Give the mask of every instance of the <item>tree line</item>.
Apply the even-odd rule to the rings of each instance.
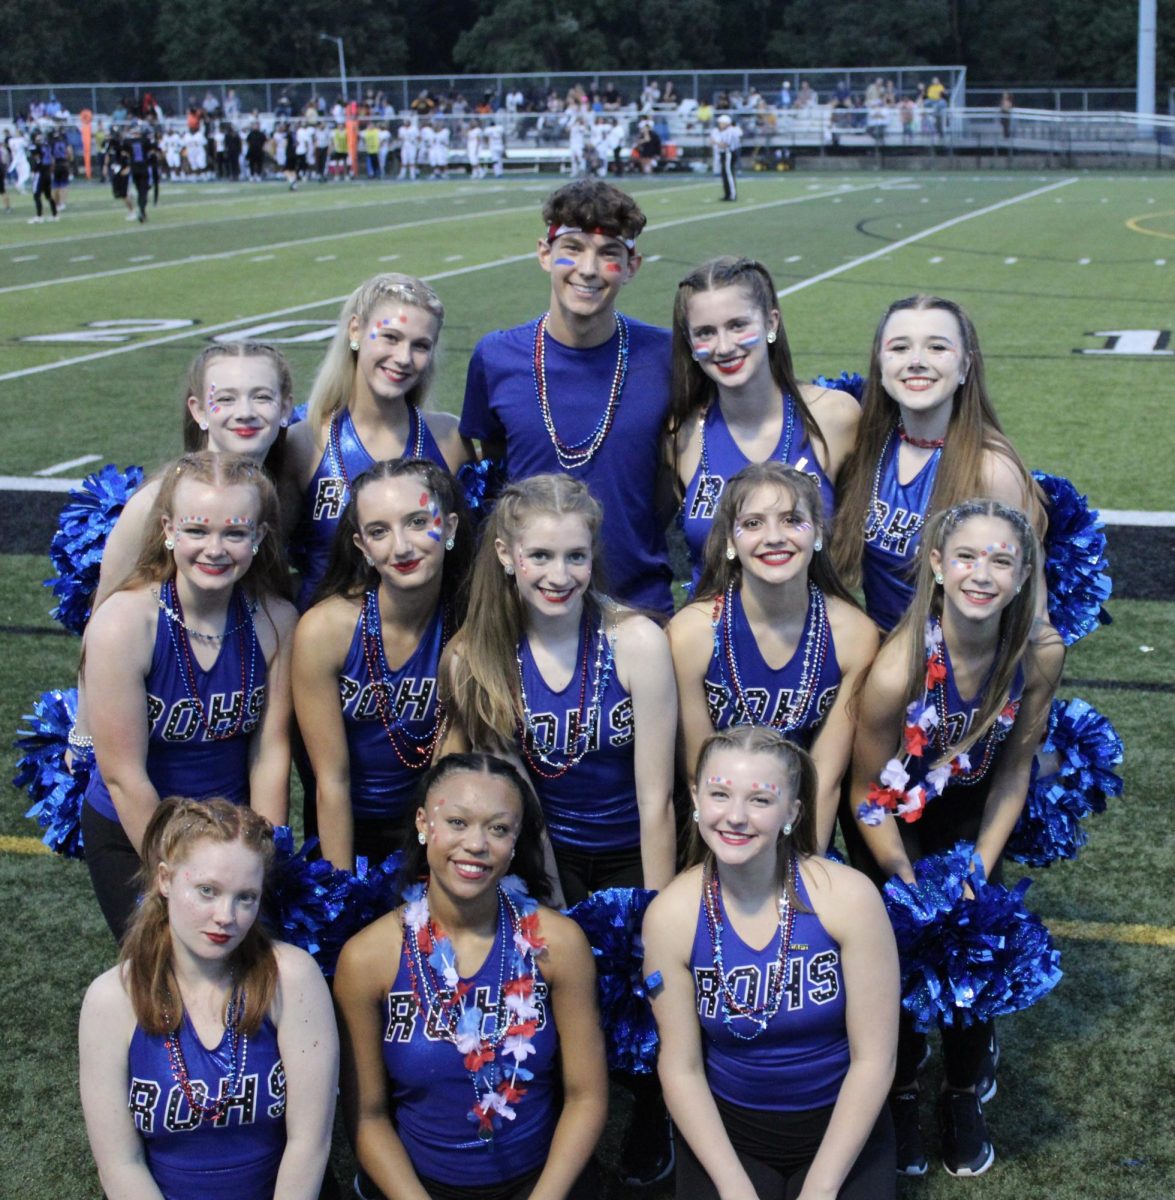
[[[865,0],[741,0],[737,6],[717,0],[539,0],[347,0],[347,4],[299,0],[89,0],[83,16],[72,0],[0,1],[0,84],[329,76],[337,71],[336,49],[320,33],[344,37],[349,73],[375,75],[565,71],[789,69],[963,63],[972,82],[1132,86],[1135,80],[1137,0]],[[1175,0],[1160,0],[1157,76],[1160,83],[1175,78],[1175,29],[1168,19]]]

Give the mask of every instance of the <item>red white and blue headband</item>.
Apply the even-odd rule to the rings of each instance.
[[[552,225],[548,227],[547,239],[548,243],[553,243],[558,237],[569,234],[597,234],[619,240],[630,251],[635,251],[635,238],[624,238],[616,229],[599,226],[588,229],[566,225]]]

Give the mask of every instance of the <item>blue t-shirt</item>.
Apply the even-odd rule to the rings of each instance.
[[[408,764],[416,764],[418,747],[427,742],[435,726],[437,702],[437,668],[444,645],[445,618],[440,605],[409,659],[396,672],[388,668],[380,638],[377,662],[385,682],[373,683],[364,646],[365,621],[362,610],[338,681],[349,757],[351,807],[355,818],[398,821],[412,801],[421,775],[430,765],[427,757],[418,765],[407,765],[400,754],[408,758]],[[401,753],[394,750],[380,712],[380,690],[387,694],[386,706]]]
[[[900,440],[895,427],[885,444],[875,474],[872,505],[866,515],[862,564],[862,583],[867,613],[884,632],[889,632],[903,616],[913,597],[915,564],[920,542],[920,531],[927,516],[942,451],[936,448],[914,478],[904,485],[898,482],[897,463]]]
[[[224,797],[238,804],[249,803],[249,748],[251,736],[261,720],[265,706],[267,666],[252,620],[245,617],[244,595],[238,590],[230,607],[230,624],[245,620],[243,638],[233,633],[223,641],[215,664],[206,672],[191,655],[190,660],[196,685],[194,698],[180,661],[189,661],[180,640],[185,636],[166,613],[159,611],[151,669],[146,679],[148,730],[146,773],[160,798],[177,795],[193,799]],[[98,768],[92,770],[84,801],[108,820],[120,820]],[[215,733],[234,730],[231,737],[209,737],[209,725]]]
[[[384,1007],[383,1056],[389,1079],[396,1130],[417,1173],[440,1183],[466,1187],[490,1186],[525,1176],[545,1164],[559,1113],[557,1094],[561,1079],[558,1038],[546,988],[536,964],[534,1002],[539,1011],[531,1040],[536,1051],[523,1065],[535,1077],[524,1084],[527,1094],[516,1103],[514,1120],[503,1119],[491,1142],[482,1141],[470,1112],[478,1098],[462,1052],[438,1031],[438,1019],[444,1016],[435,1007],[423,1013],[413,986],[406,933],[397,973]],[[462,982],[470,985],[463,1002],[467,1011],[476,1006],[484,1015],[482,1036],[493,1035],[500,1005],[502,981],[509,969],[502,956],[511,954],[511,947],[505,944],[509,922],[500,919],[495,942],[480,970]],[[515,1061],[498,1048],[499,1069],[507,1079]]]
[[[740,591],[733,591],[731,613],[726,612],[725,603],[716,603],[713,619],[714,648],[704,682],[710,718],[715,731],[737,724],[775,725],[791,742],[808,749],[836,700],[842,676],[823,595],[815,585],[809,582],[809,601],[805,624],[792,657],[778,670],[771,669],[764,659],[744,611]]]
[[[292,557],[301,574],[297,601],[300,612],[309,607],[315,591],[326,571],[336,530],[350,497],[350,483],[377,462],[360,441],[348,409],[343,409],[333,415],[329,424],[324,453],[304,494],[301,517],[291,541]],[[415,405],[408,403],[409,426],[404,457],[428,459],[446,470],[447,464],[426,422]]]
[[[686,489],[681,512],[681,524],[689,552],[695,588],[700,578],[704,546],[726,483],[740,470],[751,463],[738,446],[727,425],[719,401],[713,400],[700,421],[701,451],[698,465]],[[790,395],[785,395],[780,439],[766,461],[778,461],[809,474],[820,489],[825,528],[831,528],[835,507],[835,489],[825,474],[805,432],[796,403]]]
[[[628,324],[629,338],[627,372],[609,431],[590,461],[567,472],[584,481],[604,508],[603,537],[609,592],[626,602],[670,616],[673,612],[670,569],[665,533],[654,512],[655,483],[662,461],[662,436],[670,399],[670,331],[618,316]],[[534,365],[537,322],[489,334],[477,344],[469,365],[460,430],[465,437],[506,443],[506,476],[513,481],[562,469],[539,406]],[[561,443],[589,443],[606,411],[618,360],[620,341],[619,328],[607,342],[589,349],[568,348],[547,334],[544,340],[545,371],[552,418]]]
[[[129,1048],[129,1108],[143,1142],[148,1169],[167,1200],[271,1200],[285,1144],[286,1081],[275,1029],[267,1016],[255,1036],[242,1035],[245,1070],[222,1113],[214,1119],[193,1111],[172,1071],[164,1035],[150,1035],[136,1027]],[[214,1049],[204,1048],[185,1011],[179,1030],[179,1043],[190,1083],[203,1083],[201,1104],[231,1093],[233,1063],[228,1030]]]
[[[850,1056],[845,1017],[845,991],[838,944],[830,938],[815,913],[796,910],[788,954],[781,1003],[764,1031],[752,1040],[743,1040],[757,1030],[750,1019],[732,1015],[729,1026],[724,1019],[728,1009],[720,984],[703,895],[689,965],[694,979],[696,1006],[701,1027],[706,1078],[712,1092],[727,1102],[746,1108],[775,1111],[805,1111],[834,1105],[849,1067]],[[776,977],[781,935],[778,926],[770,942],[760,951],[748,946],[734,930],[720,900],[723,960],[727,985],[739,1003],[755,1007],[763,1004]],[[795,873],[798,897],[811,908],[800,871]]]

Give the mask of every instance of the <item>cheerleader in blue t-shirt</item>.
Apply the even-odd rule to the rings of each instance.
[[[717,732],[702,747],[693,788],[695,832],[689,868],[651,902],[644,925],[646,979],[661,1040],[657,1069],[678,1134],[677,1195],[691,1200],[884,1199],[895,1195],[894,1142],[885,1100],[894,1069],[899,989],[895,942],[880,898],[864,875],[816,855],[815,772],[807,755],[769,728],[743,725]]]

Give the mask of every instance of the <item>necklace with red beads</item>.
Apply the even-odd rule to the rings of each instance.
[[[207,1092],[193,1086],[183,1053],[178,1028],[171,1030],[165,1037],[165,1047],[172,1074],[191,1110],[212,1121],[218,1120],[239,1092],[247,1060],[248,1038],[239,1028],[245,1009],[245,989],[234,987],[227,1002],[224,1022],[229,1045],[229,1071],[221,1080],[216,1099],[209,1102]],[[164,1011],[164,1022],[170,1024],[169,1014]]]
[[[903,423],[899,422],[897,428],[900,441],[920,449],[935,450],[944,448],[945,442],[945,437],[936,439],[930,438],[920,438],[907,433]]]
[[[719,873],[712,862],[703,868],[702,895],[713,958],[722,999],[723,1021],[733,1036],[744,1041],[753,1041],[763,1033],[780,1008],[785,990],[788,954],[791,946],[796,911],[789,900],[787,884],[789,878],[794,879],[797,873],[796,859],[793,854],[789,860],[778,898],[779,928],[779,945],[775,961],[768,970],[766,991],[761,1005],[744,1002],[736,995],[737,978],[733,987],[726,971],[723,952],[723,939],[725,930]],[[739,1019],[749,1021],[754,1027],[753,1032],[745,1033],[736,1028],[732,1022]]]
[[[199,692],[195,664],[181,602],[175,580],[170,578],[160,585],[159,606],[168,618],[168,629],[186,696],[195,709],[200,723],[204,728],[207,740],[227,740],[249,731],[245,723],[249,714],[257,676],[257,642],[252,608],[240,590],[235,588],[230,605],[230,613],[235,609],[238,615],[233,629],[236,634],[241,675],[240,703],[232,706],[237,714],[230,724],[229,715],[211,722]]]
[[[573,443],[565,442],[557,432],[549,401],[545,359],[546,332],[550,317],[549,311],[539,321],[535,330],[532,357],[532,365],[536,395],[544,426],[555,449],[559,464],[565,470],[571,470],[588,464],[602,445],[614,421],[628,369],[629,329],[627,321],[620,313],[616,314],[618,338],[617,359],[607,403],[593,431],[583,439]]]
[[[925,521],[926,513],[910,512],[905,523],[895,531],[884,526],[889,515],[889,506],[880,500],[881,481],[888,459],[888,453],[895,434],[904,439],[904,431],[900,423],[892,427],[882,448],[874,473],[869,506],[866,515],[864,537],[865,543],[872,543],[880,532],[879,545],[882,550],[892,553],[904,553],[899,547],[911,545]],[[928,447],[935,452],[930,461],[935,462],[943,446],[939,445]],[[895,453],[893,468],[896,483],[897,466]]]
[[[360,617],[360,633],[364,656],[378,714],[393,752],[404,767],[410,770],[420,770],[428,765],[445,724],[445,706],[438,696],[431,725],[417,734],[393,703],[395,679],[387,661],[382,632],[382,620],[378,599],[378,586],[366,591]],[[453,632],[449,607],[442,603],[439,614],[434,614],[433,622],[439,618],[441,622],[440,651],[444,650]],[[425,631],[424,637],[430,637],[430,631]]]
[[[342,502],[346,503],[349,499],[352,481],[346,467],[341,440],[341,423],[348,414],[346,410],[340,410],[333,415],[328,425],[327,444],[328,472],[331,477],[342,479],[344,486]],[[425,424],[414,404],[406,402],[409,426],[402,458],[418,459],[424,457],[424,438]]]

